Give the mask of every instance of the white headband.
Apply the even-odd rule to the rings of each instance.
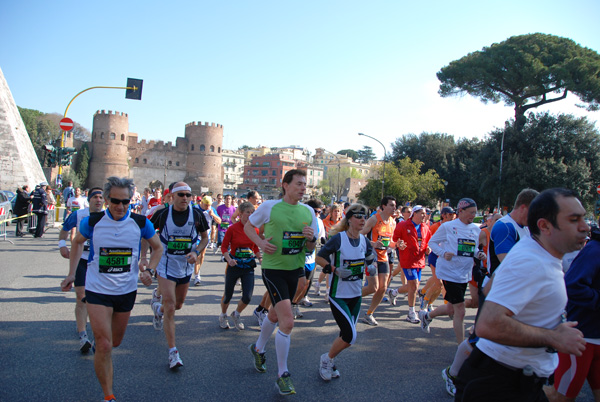
[[[170,192],[173,193],[180,191],[184,191],[186,190],[190,192],[192,191],[190,187],[188,186],[178,186],[180,187],[176,187]]]

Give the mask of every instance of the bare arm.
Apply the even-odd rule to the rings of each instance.
[[[59,248],[60,253],[63,258],[68,259],[70,258],[70,254],[69,249],[66,245],[64,246]],[[59,235],[59,242],[62,241],[66,241],[67,238],[69,234],[69,232],[62,230],[60,230]]]
[[[71,288],[75,280],[75,274],[83,249],[83,243],[87,240],[78,230],[72,242],[72,249],[70,255],[69,272],[67,276],[61,283],[61,291],[69,291]]]
[[[481,337],[503,345],[535,348],[551,346],[560,352],[580,356],[585,348],[585,343],[582,333],[575,328],[576,322],[570,322],[562,323],[553,329],[548,329],[532,326],[521,322],[513,318],[513,314],[510,310],[503,306],[488,300],[484,303],[483,308],[477,322],[477,334]]]
[[[265,253],[269,254],[273,254],[277,250],[277,246],[268,242],[272,239],[272,237],[268,238],[262,238],[258,235],[256,231],[256,227],[249,221],[244,225],[244,231],[248,238],[260,248]]]

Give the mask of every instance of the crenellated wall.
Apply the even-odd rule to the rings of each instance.
[[[166,186],[171,182],[185,180],[197,193],[206,188],[216,193],[223,191],[222,156],[223,125],[212,123],[191,122],[185,125],[185,137],[177,137],[175,143],[162,141],[144,140],[138,141],[138,134],[128,132],[128,116],[124,113],[101,110],[95,113],[92,134],[90,169],[90,184],[104,183],[107,177],[114,175],[133,178],[139,189],[148,186],[150,182],[158,180]]]

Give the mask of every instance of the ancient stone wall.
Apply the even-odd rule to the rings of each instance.
[[[5,79],[2,71],[0,68],[0,189],[15,191],[18,186],[29,185],[31,190],[38,184],[46,180],[30,139],[16,105],[8,84]]]

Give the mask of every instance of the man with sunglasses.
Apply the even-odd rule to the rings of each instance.
[[[120,345],[123,339],[130,315],[136,299],[138,271],[143,284],[150,285],[153,279],[147,269],[139,269],[140,244],[142,239],[146,240],[153,250],[148,268],[155,268],[159,262],[162,246],[149,220],[143,216],[129,213],[129,205],[134,187],[133,181],[127,178],[109,177],[102,194],[107,202],[108,210],[91,214],[80,222],[79,229],[73,241],[70,256],[70,274],[61,282],[62,291],[70,290],[75,279],[75,273],[86,241],[90,239],[90,248],[85,286],[87,309],[95,339],[96,349],[94,357],[94,366],[96,374],[105,395],[105,400],[115,400],[113,392],[113,379],[112,348]]]
[[[185,300],[197,258],[208,242],[208,225],[203,213],[197,208],[192,208],[190,204],[192,195],[190,186],[184,182],[177,182],[169,193],[173,196],[172,205],[159,210],[152,216],[151,221],[158,232],[163,248],[162,256],[157,268],[157,273],[161,297],[152,303],[152,309],[154,313],[153,323],[156,330],[163,328],[169,349],[169,369],[176,369],[183,365],[175,343],[175,311],[181,309]],[[197,247],[194,247],[200,236],[201,240]]]

